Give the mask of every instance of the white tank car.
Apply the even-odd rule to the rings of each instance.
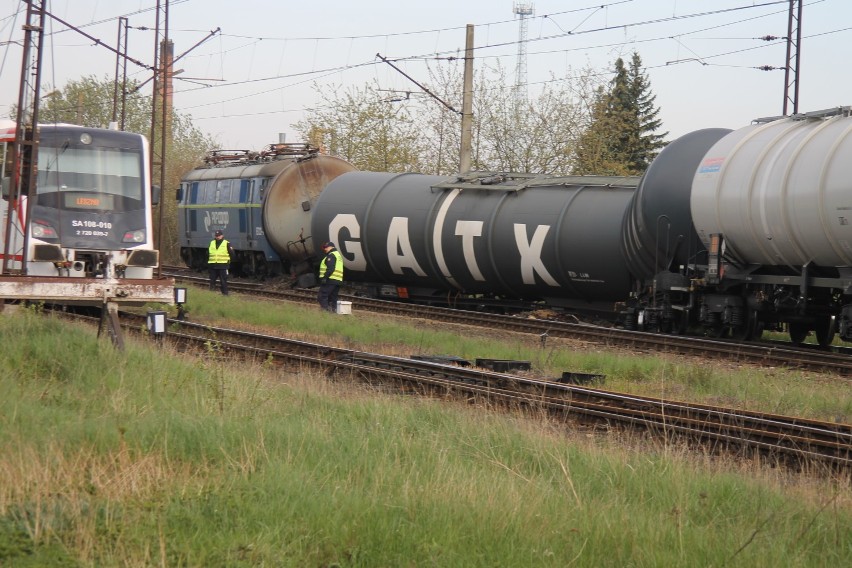
[[[712,234],[724,235],[726,256],[745,264],[775,266],[794,273],[809,263],[824,267],[852,267],[852,124],[848,106],[831,110],[753,124],[724,136],[707,153],[698,167],[692,184],[691,209],[695,228],[704,245],[709,248]]]

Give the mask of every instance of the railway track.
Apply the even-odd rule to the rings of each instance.
[[[757,342],[744,343],[695,337],[647,333],[594,325],[518,316],[485,313],[375,299],[341,294],[341,298],[353,302],[353,310],[431,320],[438,322],[468,325],[534,335],[545,341],[551,337],[579,339],[599,344],[652,352],[665,352],[719,359],[768,367],[780,366],[811,371],[831,373],[848,377],[852,376],[852,355],[775,343]],[[275,289],[266,284],[234,281],[228,284],[231,290],[255,296],[304,303],[313,303],[317,300],[314,290]],[[178,280],[207,286],[207,279],[180,271],[170,271],[168,275]]]
[[[168,319],[170,328],[164,339],[180,350],[206,356],[237,357],[278,364],[291,369],[318,369],[339,380],[357,380],[423,394],[461,397],[514,408],[521,407],[545,411],[554,418],[607,428],[641,429],[668,440],[684,440],[715,452],[722,452],[752,459],[758,455],[772,463],[812,470],[814,466],[833,472],[852,472],[852,425],[833,423],[632,395],[567,384],[557,379],[547,380],[454,365],[365,352],[233,329]],[[122,313],[122,323],[129,331],[139,333],[144,329],[144,316]]]

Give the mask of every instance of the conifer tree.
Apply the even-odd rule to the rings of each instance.
[[[650,163],[665,143],[664,138],[669,133],[656,134],[663,124],[658,118],[659,108],[654,106],[656,97],[651,93],[649,81],[643,71],[639,54],[634,52],[629,68],[625,66],[623,59],[619,58],[615,63],[615,75],[607,89],[599,88],[591,107],[589,122],[578,143],[574,173],[579,174],[614,175],[639,175],[645,171]]]

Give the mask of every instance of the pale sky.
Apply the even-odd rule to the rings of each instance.
[[[475,25],[475,68],[500,63],[507,71],[508,89],[514,84],[520,26],[511,0],[323,0],[171,0],[169,23],[176,56],[184,53],[218,27],[222,31],[191,51],[174,66],[183,70],[175,84],[175,108],[192,116],[197,127],[217,138],[228,149],[258,149],[286,133],[288,141],[298,141],[293,126],[309,108],[322,104],[311,84],[359,86],[374,80],[394,98],[393,90],[418,92],[418,87],[375,56],[406,60],[394,63],[413,78],[428,85],[430,68],[463,65],[461,60],[447,61],[449,55],[463,55],[466,23]],[[537,0],[527,19],[527,84],[531,96],[546,82],[566,85],[588,65],[609,74],[617,56],[628,60],[634,50],[640,52],[669,139],[706,127],[738,128],[759,117],[781,115],[784,99],[788,1],[752,0]],[[852,0],[805,0],[801,23],[799,112],[852,104],[851,75],[844,69],[852,42]],[[49,0],[47,10],[106,44],[116,45],[118,15],[130,17],[129,52],[133,58],[152,65],[154,38],[153,29],[155,0]],[[49,18],[44,52],[42,93],[85,75],[113,78],[115,54]],[[5,117],[18,98],[25,3],[18,0],[0,0],[0,116]],[[128,73],[138,79],[148,78],[150,73],[129,62]],[[775,41],[760,41],[762,36],[778,36]],[[779,70],[759,71],[759,66],[772,66]],[[420,104],[440,104],[422,97]]]

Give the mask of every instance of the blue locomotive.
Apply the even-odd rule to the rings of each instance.
[[[319,153],[317,148],[306,144],[269,144],[261,152],[217,150],[208,154],[203,165],[189,172],[182,180],[178,193],[178,231],[181,257],[187,266],[200,270],[206,267],[208,246],[215,230],[221,230],[235,249],[236,257],[232,259],[232,271],[238,275],[264,277],[282,275],[297,275],[306,272],[315,252],[315,246],[310,234],[310,220],[313,205],[322,189],[336,176],[355,169],[344,160]]]

